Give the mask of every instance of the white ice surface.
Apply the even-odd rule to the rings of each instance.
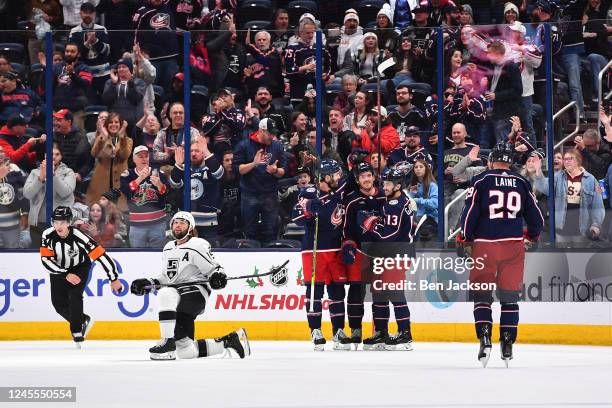
[[[507,370],[499,356],[499,347],[495,344],[488,369],[483,369],[476,359],[477,344],[437,343],[416,343],[413,352],[313,352],[308,342],[252,342],[253,355],[246,360],[210,358],[178,361],[150,361],[147,350],[154,341],[87,341],[85,349],[78,350],[68,341],[42,341],[37,342],[0,342],[0,386],[76,386],[78,407],[242,407],[246,408],[299,407],[359,408],[424,407],[612,407],[612,348],[602,347],[535,345],[515,344],[515,358]],[[71,407],[71,403],[5,404],[1,406]]]

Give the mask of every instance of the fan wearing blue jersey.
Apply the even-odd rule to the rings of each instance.
[[[461,218],[463,233],[457,237],[458,246],[471,250],[471,256],[475,261],[469,277],[471,283],[486,284],[496,283],[497,295],[501,302],[500,335],[502,358],[507,363],[512,357],[512,346],[516,339],[519,316],[519,307],[517,302],[523,281],[525,249],[537,241],[543,228],[543,217],[538,207],[529,182],[517,173],[509,169],[513,159],[514,145],[502,142],[495,146],[490,155],[491,169],[472,178],[473,186],[469,188]],[[491,291],[470,291],[474,302],[474,313],[476,333],[480,341],[479,359],[485,368],[490,356],[491,348],[492,315],[491,306],[493,299]],[[523,232],[524,220],[528,228]]]

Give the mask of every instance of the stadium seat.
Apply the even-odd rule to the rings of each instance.
[[[378,87],[376,82],[372,83],[366,83],[361,86],[360,91],[367,92],[373,95],[375,95],[377,91]],[[381,94],[386,95],[386,88],[381,85],[380,90]]]
[[[191,113],[192,121],[196,122],[200,120],[200,119],[206,111],[208,107],[209,101],[209,92],[207,87],[202,85],[193,85],[191,89]]]
[[[158,85],[153,85],[154,97],[155,97],[154,104],[156,109],[156,113],[160,112],[163,106],[165,94],[165,92],[164,88]]]
[[[331,83],[333,84],[326,85],[325,89],[326,99],[326,103],[330,106],[332,105],[335,98],[341,93],[342,89],[342,88],[341,84],[337,83]]]
[[[425,83],[415,83],[410,84],[412,91],[413,96],[412,97],[412,104],[420,108],[423,108],[427,98],[432,95],[432,85]]]
[[[310,13],[317,17],[318,9],[316,2],[309,0],[294,0],[289,2],[287,8],[289,15],[289,24],[292,26],[298,26],[299,18],[305,13]]]
[[[359,2],[357,6],[357,11],[360,18],[360,24],[365,27],[368,23],[375,22],[378,13],[382,7],[385,2],[384,0],[364,0]]]
[[[26,71],[26,67],[23,65],[19,63],[12,62],[10,63],[12,71],[17,74],[22,82],[26,80],[27,78]]]
[[[272,27],[272,23],[271,21],[263,20],[253,20],[253,21],[246,22],[244,26],[244,30],[248,30],[250,29],[252,33],[262,30],[266,30]]]
[[[301,248],[301,242],[297,240],[287,239],[280,239],[273,241],[269,242],[264,245],[265,248]]]
[[[97,125],[97,118],[99,113],[103,111],[107,111],[108,110],[107,106],[99,105],[91,105],[84,108],[84,126],[86,132],[91,132],[96,131]]]
[[[272,16],[272,5],[270,0],[249,0],[243,2],[239,7],[237,14],[240,26],[244,26],[245,22],[256,21],[262,21],[271,20]]]
[[[261,248],[261,244],[257,241],[248,239],[230,239],[223,244],[223,248],[229,248],[233,249],[244,248]]]
[[[16,43],[0,43],[0,54],[3,54],[7,56],[11,62],[15,62],[21,64],[25,62],[25,58],[26,54],[25,52],[25,48],[22,44]]]

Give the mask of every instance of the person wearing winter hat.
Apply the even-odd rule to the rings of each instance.
[[[504,6],[504,23],[508,24],[512,24],[516,21],[518,21],[519,15],[519,10],[517,6],[513,3],[511,2],[506,2]]]
[[[397,32],[395,32],[393,25],[393,13],[389,4],[385,3],[378,13],[376,21],[376,32],[378,39],[378,45],[379,49],[384,50],[385,55],[385,59],[391,57],[395,52],[398,46],[399,37]]]
[[[459,21],[461,26],[469,25],[473,25],[474,24],[473,11],[472,7],[470,5],[466,4],[461,6],[462,8]]]
[[[350,8],[346,12],[344,18],[344,24],[342,28],[342,32],[340,42],[338,49],[338,54],[337,61],[338,67],[342,67],[346,58],[352,59],[352,55],[356,53],[359,46],[362,42],[363,38],[363,29],[359,25],[359,17],[355,9]]]
[[[110,79],[106,82],[102,96],[103,103],[108,106],[110,111],[117,112],[129,125],[128,134],[137,121],[144,115],[143,100],[146,89],[146,83],[141,79],[133,76],[133,64],[131,59],[123,59],[118,61],[112,70]]]
[[[290,37],[288,41],[288,46],[295,45],[301,42],[300,37],[300,27],[306,23],[310,23],[314,24],[316,30],[320,28],[320,22],[316,19],[314,15],[310,13],[305,13],[300,16],[296,30],[296,34]],[[325,46],[326,44],[326,37],[325,33],[322,33],[322,45]],[[316,35],[312,38],[312,44],[314,44],[315,39]]]

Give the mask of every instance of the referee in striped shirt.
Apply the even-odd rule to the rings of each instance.
[[[43,232],[40,250],[42,265],[50,272],[51,294],[52,303],[57,313],[70,323],[70,328],[75,344],[79,348],[93,324],[93,318],[83,313],[83,294],[92,262],[97,261],[102,265],[109,279],[112,290],[117,293],[123,289],[119,280],[116,265],[102,246],[98,245],[92,238],[77,229],[71,227],[72,215],[71,208],[64,206],[59,206],[52,212],[52,226]]]

